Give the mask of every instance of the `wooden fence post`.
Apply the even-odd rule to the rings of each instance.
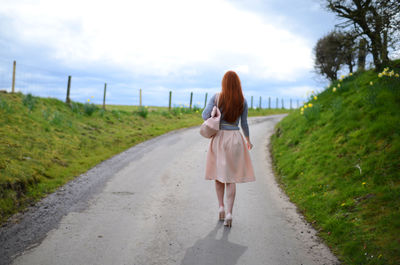
[[[204,109],[206,107],[207,101],[208,93],[205,94],[205,98]]]
[[[262,98],[260,95],[259,102],[259,109],[261,109],[262,103]]]
[[[105,110],[106,109],[105,106],[106,93],[107,83],[104,84],[104,88],[103,103],[103,109]]]
[[[268,104],[268,108],[271,109],[271,97],[269,97]]]
[[[71,80],[71,76],[68,76],[67,92],[66,101],[67,104],[71,103],[70,102],[70,94]]]
[[[192,109],[192,104],[193,92],[191,92],[190,99],[190,101],[189,108]]]
[[[12,83],[12,93],[16,92],[15,91],[15,83],[16,67],[16,62],[14,59],[13,64],[13,68]]]
[[[280,107],[278,105],[279,101],[277,96],[276,100],[276,104],[275,109],[278,109]]]
[[[140,89],[139,92],[139,105],[141,108],[142,104],[142,89]]]
[[[281,108],[284,109],[284,101],[282,97],[281,101],[282,105],[281,103]]]
[[[171,110],[171,103],[172,95],[172,91],[170,91],[169,94],[169,110]]]
[[[251,96],[251,109],[253,109],[253,96]]]
[[[290,109],[292,109],[292,99],[290,99]]]

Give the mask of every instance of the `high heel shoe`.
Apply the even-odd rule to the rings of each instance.
[[[231,227],[232,225],[232,214],[230,213],[228,213],[225,218],[224,222],[224,226]]]
[[[219,209],[219,219],[220,221],[224,220],[225,216],[225,212],[224,207],[221,206]]]

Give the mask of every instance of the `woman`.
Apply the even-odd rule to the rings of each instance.
[[[224,220],[224,225],[231,227],[232,223],[232,212],[236,190],[236,183],[255,181],[254,172],[249,153],[249,151],[253,146],[250,140],[247,119],[248,108],[246,100],[243,96],[240,79],[234,71],[227,71],[222,80],[222,91],[211,98],[202,114],[204,120],[208,119],[214,106],[218,106],[221,112],[220,129],[214,137],[212,137],[207,155],[206,170],[206,174],[205,178],[208,180],[215,180],[215,184],[219,207],[219,216],[220,220]],[[241,121],[241,126],[246,139],[246,143],[240,131],[239,126],[239,117]],[[226,186],[226,199],[227,204],[226,215],[224,202],[225,184]]]

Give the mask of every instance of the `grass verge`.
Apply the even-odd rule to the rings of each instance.
[[[392,75],[388,69],[380,78],[374,71],[368,71],[348,76],[331,84],[327,89],[318,95],[311,96],[306,108],[290,114],[277,125],[275,133],[272,137],[272,151],[278,182],[308,221],[312,223],[326,243],[344,264],[400,264],[400,164],[400,78],[394,74],[400,72],[400,64],[398,60]]]

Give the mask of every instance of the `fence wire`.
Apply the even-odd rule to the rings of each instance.
[[[142,96],[142,106],[169,106],[169,92],[172,91],[171,106],[176,107],[180,106],[187,107],[190,105],[191,89],[169,89],[161,87],[155,88],[140,88],[133,84],[129,82],[108,82],[102,78],[80,74],[74,74],[71,79],[70,100],[78,102],[88,102],[101,105],[103,102],[104,84],[107,82],[106,101],[106,105],[139,105],[140,101],[140,89]],[[17,62],[15,77],[15,92],[20,92],[24,94],[30,93],[35,96],[56,98],[62,100],[66,100],[68,75],[58,71],[47,69],[34,65],[22,64]],[[304,103],[304,99],[296,99],[280,98],[264,95],[261,98],[261,108],[298,108]],[[12,92],[13,61],[8,62],[0,61],[0,90],[4,90],[8,92]],[[193,92],[192,101],[192,106],[203,108],[205,105],[206,92],[208,101],[214,93],[219,91],[203,90],[204,89]],[[260,108],[260,96],[253,95],[253,98],[244,91],[249,107]],[[153,103],[158,101],[158,105]]]

